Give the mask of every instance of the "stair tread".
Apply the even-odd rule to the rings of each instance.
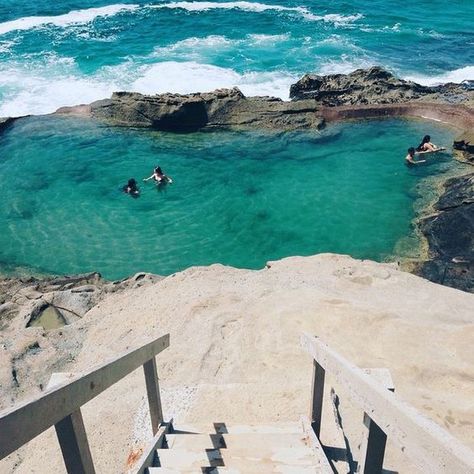
[[[239,434],[170,434],[166,437],[169,449],[178,448],[187,448],[191,449],[196,448],[208,449],[217,448],[225,448],[230,449],[234,447],[247,447],[253,451],[256,449],[261,449],[262,445],[266,446],[270,445],[276,448],[295,447],[308,445],[306,437],[303,433],[241,433]]]
[[[157,450],[161,466],[183,469],[217,466],[235,467],[237,468],[243,465],[250,465],[271,466],[275,465],[286,466],[314,466],[318,464],[318,459],[312,450],[306,446],[286,448],[274,448],[271,446],[263,446],[259,449],[248,449],[248,445],[240,448],[226,449],[185,449],[181,448],[167,449],[161,449]]]
[[[232,434],[255,433],[302,433],[302,425],[298,422],[268,422],[270,423],[252,424],[226,423],[181,423],[175,427],[175,432],[179,434],[185,432],[189,434],[200,434],[219,433],[223,434],[227,433]]]
[[[265,467],[265,471],[262,470],[262,466],[257,465],[253,466],[244,466],[242,469],[233,467],[219,467],[200,469],[181,469],[161,467],[148,468],[148,474],[262,474],[262,471],[266,474],[323,474],[324,472],[313,466],[275,466],[274,469]]]

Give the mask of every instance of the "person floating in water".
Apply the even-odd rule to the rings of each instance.
[[[171,183],[173,182],[171,178],[165,175],[162,170],[161,167],[157,166],[154,170],[152,175],[149,177],[142,180],[146,182],[151,179],[153,179],[156,183],[157,184],[162,184]]]
[[[131,196],[135,198],[139,196],[140,192],[137,186],[136,179],[132,178],[128,180],[127,184],[123,186],[123,192],[124,192],[131,195]]]
[[[421,142],[416,149],[416,152],[420,153],[433,152],[443,150],[445,149],[437,146],[432,143],[431,144],[431,139],[430,135],[425,135],[422,140]]]
[[[410,147],[408,150],[408,153],[406,157],[405,158],[405,163],[409,166],[411,166],[426,162],[426,160],[421,160],[415,161],[414,157],[416,152],[414,147]]]

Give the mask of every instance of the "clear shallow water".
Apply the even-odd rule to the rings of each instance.
[[[0,175],[3,197],[0,203],[0,271],[30,266],[34,271],[64,274],[96,270],[112,280],[140,271],[168,274],[193,265],[205,265],[218,262],[244,268],[262,268],[266,261],[292,255],[307,255],[323,252],[347,253],[355,257],[382,260],[399,251],[398,243],[406,238],[414,246],[412,223],[415,200],[429,191],[422,185],[431,177],[448,172],[456,165],[449,154],[430,157],[427,165],[409,169],[402,163],[408,145],[417,144],[422,135],[429,132],[437,144],[450,146],[453,133],[430,122],[391,120],[341,124],[330,127],[322,133],[316,131],[283,134],[222,132],[179,135],[103,127],[92,122],[69,118],[46,117],[20,120],[0,137]],[[131,176],[138,180],[149,175],[157,163],[175,180],[160,193],[153,184],[140,183],[142,195],[135,200],[119,191]]]
[[[206,91],[221,87],[239,86],[246,95],[275,95],[287,99],[290,85],[306,72],[326,73],[345,72],[375,64],[385,66],[399,75],[425,83],[433,83],[474,79],[474,34],[472,26],[474,1],[421,0],[417,2],[374,0],[335,0],[328,2],[311,0],[227,1],[188,1],[113,2],[105,0],[38,0],[34,2],[23,0],[1,0],[0,5],[0,116],[50,112],[63,105],[73,105],[107,97],[115,90],[132,90],[146,93]]]

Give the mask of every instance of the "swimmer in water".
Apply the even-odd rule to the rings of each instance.
[[[129,179],[126,185],[124,185],[122,189],[124,193],[129,194],[133,197],[135,197],[135,198],[139,196],[140,192],[137,186],[136,180],[134,178],[130,178],[132,179]]]
[[[142,180],[145,182],[149,180],[152,179],[157,183],[155,184],[161,184],[172,183],[172,179],[164,174],[161,168],[162,167],[157,166],[154,170],[152,175],[149,177]]]
[[[417,152],[431,152],[439,150],[440,148],[435,145],[431,142],[431,138],[429,135],[425,135],[422,140],[421,142],[416,149]]]
[[[408,153],[406,157],[405,158],[405,163],[409,166],[411,166],[426,162],[426,160],[421,160],[415,161],[414,157],[416,152],[415,153],[415,148],[411,147],[408,149]]]

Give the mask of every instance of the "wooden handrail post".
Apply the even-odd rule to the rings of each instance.
[[[318,439],[320,436],[323,398],[324,392],[325,370],[317,361],[313,359],[313,370],[312,389],[311,410],[310,415],[311,425]]]
[[[357,472],[365,474],[380,474],[382,473],[387,436],[381,428],[364,412],[364,424],[368,429],[368,434],[366,443],[365,452],[361,448],[361,452],[364,458],[359,465]]]
[[[360,459],[358,465],[357,472],[363,474],[381,474],[383,467],[385,450],[387,439],[387,435],[368,414],[364,411],[363,423],[367,430],[367,434],[362,441],[360,448]],[[384,368],[379,368],[375,369],[364,369],[364,372],[376,380],[389,391],[394,392],[395,390],[394,384],[389,370]]]
[[[155,357],[153,357],[143,364],[150,413],[153,435],[157,433],[160,426],[163,421],[163,415],[160,394],[156,363]]]
[[[79,409],[64,418],[55,424],[55,428],[65,464],[68,474],[95,474],[95,471],[86,434],[80,409]]]

